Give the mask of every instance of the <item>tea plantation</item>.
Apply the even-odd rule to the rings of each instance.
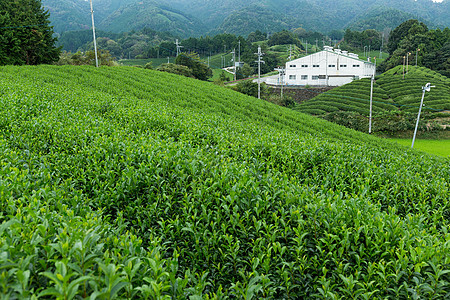
[[[130,67],[107,68],[39,66],[35,67],[2,67],[0,81],[0,295],[6,299],[81,299],[242,299],[448,299],[450,295],[450,160],[412,151],[407,148],[207,83],[166,73]]]
[[[438,112],[444,110],[450,110],[450,79],[438,73],[426,68],[409,66],[408,73],[403,77],[403,66],[398,66],[376,77],[374,86],[373,103],[373,112],[394,111],[418,112],[422,94],[422,86],[429,82],[436,87],[426,94],[424,100],[425,105],[424,112]],[[295,108],[299,111],[316,115],[321,115],[337,111],[350,111],[359,113],[362,115],[369,115],[370,87],[370,79],[361,79],[319,95],[312,99],[300,104]]]

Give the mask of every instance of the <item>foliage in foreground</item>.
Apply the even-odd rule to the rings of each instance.
[[[352,299],[448,298],[450,292],[449,193],[450,172],[448,160],[427,156],[363,134],[210,84],[175,75],[135,68],[109,68],[40,66],[33,68],[5,67],[0,80],[0,126],[2,134],[0,141],[0,292],[3,297],[16,298],[34,296],[71,299],[88,297],[103,299],[124,298],[221,298],[291,298]]]

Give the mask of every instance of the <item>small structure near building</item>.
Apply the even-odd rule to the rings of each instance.
[[[286,76],[284,81],[286,85],[290,85],[303,86],[307,85],[314,86],[340,86],[348,83],[355,79],[366,78],[370,78],[375,72],[376,65],[372,62],[359,59],[357,54],[351,53],[338,49],[334,49],[329,46],[325,46],[324,50],[307,56],[290,61],[286,63]]]

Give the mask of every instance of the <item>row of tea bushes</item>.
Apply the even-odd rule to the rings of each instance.
[[[1,164],[2,209],[0,231],[0,294],[10,298],[122,298],[176,299],[225,298],[268,299],[295,298],[353,299],[446,298],[450,294],[449,171],[448,160],[420,154],[397,145],[219,87],[192,79],[136,68],[40,67],[3,67],[0,89]]]

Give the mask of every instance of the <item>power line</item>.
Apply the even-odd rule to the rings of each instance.
[[[47,24],[36,24],[34,25],[30,25],[18,26],[4,27],[0,27],[0,29],[15,29],[24,28],[33,27],[44,26]]]

